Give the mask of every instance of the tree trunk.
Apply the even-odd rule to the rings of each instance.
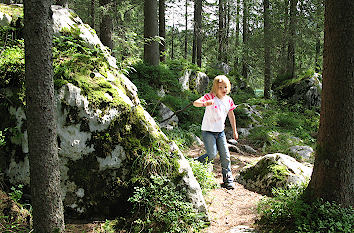
[[[165,0],[159,0],[159,36],[164,39],[162,41],[161,40],[159,45],[160,57],[160,61],[163,62],[165,61],[165,41],[166,37],[165,20]]]
[[[184,58],[187,59],[188,49],[188,0],[185,0],[185,32],[184,49]]]
[[[145,0],[144,3],[144,41],[145,39],[144,48],[144,60],[147,64],[157,66],[155,65],[159,65],[159,46],[157,41],[156,40],[156,36],[158,36],[158,31],[157,8],[157,1],[155,0]]]
[[[298,0],[290,0],[290,21],[289,28],[288,47],[287,67],[287,75],[288,75],[292,78],[296,77],[295,76],[295,55],[296,27],[296,14],[297,10],[296,8]]]
[[[34,232],[38,233],[57,232],[64,232],[64,223],[63,208],[60,185],[60,176],[56,128],[56,102],[54,92],[52,58],[52,44],[53,24],[51,6],[51,1],[41,0],[29,0],[24,2],[24,6],[25,70],[26,110],[28,137],[30,172],[31,202],[33,209],[33,224]]]
[[[269,0],[265,0],[263,1],[264,5],[264,49],[265,47],[264,56],[265,65],[264,72],[264,98],[269,99],[270,97],[271,78],[271,74],[270,53],[271,43],[270,32],[269,11]]]
[[[243,50],[242,69],[242,75],[246,81],[248,78],[248,37],[248,1],[250,0],[243,0]]]
[[[196,52],[197,54],[196,49],[197,31],[197,1],[200,1],[198,0],[194,0],[194,17],[193,21],[194,19],[193,26],[193,36],[192,53],[192,63],[195,64],[196,62]]]
[[[318,146],[313,173],[308,187],[306,191],[311,200],[321,198],[326,201],[334,201],[345,206],[353,206],[354,202],[354,139],[354,54],[354,19],[352,14],[354,11],[354,1],[350,0],[336,1],[338,0],[327,0],[325,3],[325,27],[323,77],[323,85]]]
[[[113,42],[112,37],[113,23],[112,18],[110,14],[110,10],[111,6],[110,7],[111,1],[112,0],[100,0],[100,6],[104,8],[100,25],[100,37],[102,44],[108,47],[112,50],[113,50]]]
[[[202,45],[202,27],[201,29],[202,23],[202,0],[196,0],[196,39],[196,54],[197,64],[200,68],[201,67],[201,63]]]
[[[224,7],[224,0],[219,0],[218,9],[219,20],[218,37],[218,60],[219,62],[223,62],[224,60],[224,34],[225,28],[224,21],[225,17],[224,16],[225,12]]]
[[[95,0],[91,0],[90,11],[90,16],[91,20],[90,25],[92,29],[95,29]]]
[[[55,5],[59,5],[65,8],[68,8],[68,0],[56,0],[55,3]]]
[[[240,15],[240,0],[237,0],[236,5],[236,20],[235,43],[235,56],[234,67],[235,71],[238,71],[239,61],[239,56],[238,51],[240,42],[239,37],[240,27],[239,23]]]

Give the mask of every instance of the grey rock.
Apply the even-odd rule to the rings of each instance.
[[[312,156],[313,158],[314,150],[309,146],[293,146],[291,147],[290,148],[290,152],[291,154],[299,157],[306,160],[311,158]]]
[[[164,121],[164,120],[169,118],[170,117],[175,113],[167,107],[167,106],[162,103],[160,105],[159,114],[160,118],[165,122],[160,123],[160,127],[165,128],[169,130],[171,130],[176,127],[178,126],[178,117],[175,115],[171,118],[168,120]]]
[[[248,226],[240,225],[238,226],[233,228],[228,232],[231,233],[245,233],[250,232],[257,233],[256,229],[250,227]]]

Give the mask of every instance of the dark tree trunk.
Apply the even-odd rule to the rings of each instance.
[[[61,197],[59,164],[56,127],[56,102],[54,92],[52,58],[52,44],[53,24],[51,6],[51,1],[41,0],[28,0],[24,2],[24,12],[25,64],[26,110],[28,137],[30,169],[31,202],[33,209],[33,228],[36,233],[59,232],[64,232],[64,225],[63,206]]]
[[[163,62],[165,61],[165,41],[166,37],[165,22],[165,0],[159,0],[159,36],[164,39],[160,42],[159,46],[160,56],[160,61]]]
[[[157,41],[156,40],[156,36],[158,36],[158,29],[157,6],[157,1],[155,0],[145,0],[144,3],[144,41],[145,39],[144,48],[144,60],[147,64],[154,65],[154,66],[159,65],[159,46]]]
[[[249,12],[248,7],[248,0],[243,0],[243,50],[242,69],[242,75],[246,81],[248,78],[248,16]]]
[[[100,25],[100,37],[102,44],[108,47],[112,50],[113,48],[112,32],[113,30],[113,22],[112,18],[110,14],[111,6],[110,7],[111,1],[112,0],[100,0],[100,6],[105,8],[105,11],[104,9],[103,13]]]
[[[197,27],[196,29],[197,25],[196,26],[197,19],[196,21],[197,15],[197,1],[200,1],[198,0],[194,0],[194,17],[193,21],[194,19],[193,26],[193,36],[192,53],[192,63],[195,64],[196,62],[196,47],[197,31]]]
[[[219,62],[223,62],[224,60],[224,46],[225,46],[224,42],[224,38],[225,26],[224,22],[225,16],[224,18],[225,13],[224,4],[224,0],[219,0],[218,9],[219,20],[218,37],[218,60]]]
[[[265,65],[264,72],[264,98],[268,99],[270,98],[271,78],[271,69],[270,58],[271,38],[270,31],[269,10],[269,0],[264,0],[264,49],[265,47],[264,56]]]
[[[174,25],[174,21],[173,23],[172,30],[171,45],[171,59],[174,59],[174,42],[175,38],[173,37],[175,37],[174,30],[175,32]]]
[[[327,0],[325,3],[325,35],[324,44],[323,85],[318,146],[313,173],[308,187],[306,191],[311,200],[321,198],[326,201],[334,201],[345,206],[353,206],[354,202],[354,122],[354,42],[354,20],[353,15],[354,9],[354,1],[350,0]]]
[[[56,0],[55,3],[55,5],[59,5],[63,7],[68,8],[68,0]]]
[[[279,67],[278,74],[283,75],[286,73],[287,61],[287,54],[286,49],[288,41],[288,34],[289,10],[289,0],[284,0],[284,30],[283,34],[282,43],[280,54],[280,59],[279,63],[280,63]]]
[[[287,75],[288,75],[292,78],[296,77],[295,76],[295,55],[296,27],[296,14],[297,10],[296,8],[298,0],[290,0],[290,21],[289,28],[288,47],[287,67]]]
[[[185,32],[184,49],[184,58],[187,59],[188,49],[188,0],[185,0]]]
[[[236,5],[236,21],[235,44],[235,50],[236,48],[235,56],[234,67],[235,71],[238,71],[239,61],[239,55],[238,51],[240,43],[239,37],[240,27],[240,21],[239,23],[240,17],[240,0],[237,0]]]
[[[202,27],[201,29],[202,23],[202,0],[196,0],[196,19],[195,17],[196,25],[196,54],[197,64],[200,68],[201,67],[201,63],[202,47]]]
[[[95,0],[91,0],[90,11],[90,16],[91,20],[90,25],[92,29],[95,29]]]

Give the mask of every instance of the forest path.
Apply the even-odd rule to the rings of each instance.
[[[230,232],[230,230],[238,226],[247,226],[252,228],[257,217],[257,204],[263,196],[260,194],[247,190],[239,183],[235,182],[236,188],[233,190],[229,190],[220,187],[216,189],[209,191],[205,198],[211,222],[210,221],[210,226],[202,231],[204,233],[225,233]],[[232,171],[234,178],[244,166],[258,160],[261,155],[251,155],[247,154],[241,155],[230,151],[231,155]],[[213,171],[218,183],[221,184],[222,182],[221,167],[218,155],[214,162]],[[193,147],[188,153],[188,157],[197,157],[205,152],[202,147]]]

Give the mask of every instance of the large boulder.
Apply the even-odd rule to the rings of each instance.
[[[269,154],[261,158],[255,165],[251,166],[245,168],[240,171],[240,175],[236,178],[238,182],[244,185],[247,189],[263,194],[268,195],[272,195],[272,188],[284,188],[291,185],[298,184],[305,181],[310,178],[313,168],[298,162],[293,158],[287,155],[279,153]]]
[[[185,69],[183,76],[182,75],[179,79],[179,83],[181,84],[182,88],[182,90],[195,90],[198,94],[202,94],[206,93],[208,88],[209,82],[209,78],[205,73],[201,72],[195,72],[189,69],[187,69],[186,71]]]
[[[196,180],[188,163],[174,143],[166,137],[154,120],[144,109],[140,103],[135,85],[116,68],[115,60],[101,43],[93,30],[86,25],[70,10],[57,6],[52,6],[56,34],[61,35],[54,40],[54,76],[57,117],[57,127],[61,177],[61,190],[66,213],[72,216],[97,216],[103,217],[123,215],[129,210],[128,198],[133,195],[134,187],[145,185],[152,173],[161,172],[161,175],[173,174],[180,177],[176,186],[182,186],[187,192],[186,201],[190,201],[198,211],[206,211],[205,202],[199,185]],[[0,170],[5,172],[5,180],[13,185],[23,184],[28,188],[30,180],[29,174],[28,144],[23,85],[23,67],[17,67],[16,73],[4,74],[0,72],[0,77],[7,76],[3,79],[10,82],[0,82],[1,94],[7,101],[0,103],[0,132],[5,130],[6,144],[0,151]],[[22,50],[22,57],[17,58],[23,62],[24,55]],[[69,54],[66,49],[70,49]]]

